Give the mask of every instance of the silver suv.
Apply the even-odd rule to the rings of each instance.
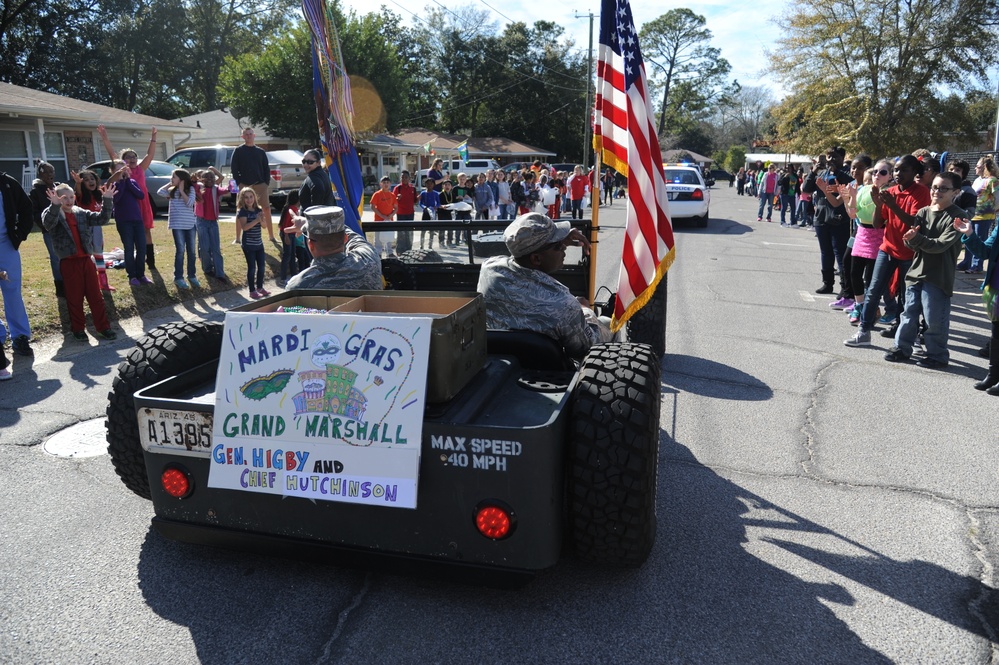
[[[223,202],[230,207],[235,207],[236,183],[232,180],[231,165],[232,155],[236,147],[220,145],[180,149],[165,160],[178,168],[194,171],[214,166],[223,174],[225,181],[218,184],[228,189],[229,194],[223,197]],[[271,175],[270,204],[279,209],[284,206],[289,191],[298,190],[304,182],[306,174],[301,164],[302,152],[295,150],[267,151]]]

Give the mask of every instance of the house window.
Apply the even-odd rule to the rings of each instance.
[[[29,160],[23,131],[0,130],[0,170],[9,174],[20,182],[23,168],[29,164]]]
[[[38,133],[33,131],[0,130],[0,169],[19,179],[25,167],[30,167],[33,178],[35,169],[34,160],[43,157]],[[69,180],[69,174],[62,132],[45,132],[45,157],[55,168],[57,181],[65,182]]]
[[[66,156],[64,140],[62,132],[51,132],[47,131],[44,136],[45,146],[45,160],[52,164],[56,173],[55,178],[57,182],[69,182],[69,171]],[[39,136],[37,132],[27,132],[30,138],[32,153],[32,164],[34,158],[41,158],[42,154],[39,142]]]

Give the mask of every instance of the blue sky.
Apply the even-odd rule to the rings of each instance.
[[[719,49],[732,66],[732,76],[745,85],[763,85],[768,80],[763,71],[767,63],[764,49],[773,47],[780,33],[770,17],[786,9],[786,3],[775,0],[754,0],[750,2],[733,3],[729,0],[701,0],[690,8],[707,19],[707,27],[714,34],[712,45]],[[589,18],[574,18],[574,14],[599,14],[600,3],[592,1],[542,3],[523,0],[428,0],[425,4],[392,0],[341,0],[342,5],[360,14],[368,13],[382,4],[405,19],[412,17],[407,10],[420,14],[424,6],[455,8],[462,5],[489,12],[500,27],[512,19],[530,24],[540,19],[553,21],[563,26],[568,34],[574,38],[578,47],[585,50],[588,44]],[[633,0],[632,7],[638,30],[645,23],[667,12],[672,6],[652,0]],[[598,16],[594,25],[594,43],[597,39]],[[780,97],[780,87],[775,85],[775,94]]]

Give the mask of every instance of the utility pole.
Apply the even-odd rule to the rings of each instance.
[[[575,18],[589,17],[589,33],[588,64],[586,86],[586,92],[584,114],[584,132],[583,159],[582,163],[587,170],[590,166],[589,151],[592,144],[592,113],[593,99],[591,96],[591,85],[593,78],[593,35],[594,13],[581,14],[577,11],[574,15]]]

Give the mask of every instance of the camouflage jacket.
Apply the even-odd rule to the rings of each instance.
[[[374,249],[363,237],[348,229],[345,251],[334,254],[316,258],[310,266],[290,279],[285,287],[289,290],[296,289],[379,290],[383,289],[381,261]]]
[[[482,265],[477,290],[484,295],[488,329],[527,330],[543,333],[560,342],[571,357],[582,357],[594,343],[600,343],[600,334],[593,313],[583,308],[566,286],[542,271],[521,266],[510,256],[498,256],[486,260]]]

